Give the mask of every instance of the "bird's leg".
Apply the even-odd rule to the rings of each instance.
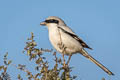
[[[69,63],[72,55],[70,55],[66,64],[67,66]]]
[[[63,67],[65,67],[65,63],[66,65],[64,56],[65,52],[65,48],[64,44],[61,43],[63,42],[59,43],[58,44],[59,47],[62,51],[63,63]]]
[[[63,67],[67,67],[66,66],[64,55],[66,47],[63,45],[63,52],[62,50],[63,55],[62,53],[63,59]]]
[[[64,53],[62,54],[63,58],[63,67],[67,66],[66,65],[64,57]]]

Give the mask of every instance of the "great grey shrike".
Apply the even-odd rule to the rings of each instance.
[[[112,72],[103,65],[100,63],[89,54],[87,52],[84,48],[93,49],[91,48],[81,39],[67,26],[63,20],[58,17],[54,16],[51,16],[49,17],[44,21],[40,23],[40,25],[45,26],[47,26],[49,33],[49,38],[51,43],[57,51],[61,53],[69,56],[69,61],[71,57],[73,54],[79,53],[88,59],[93,62],[107,73],[110,75],[114,75]]]

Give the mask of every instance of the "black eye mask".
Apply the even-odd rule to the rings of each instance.
[[[54,23],[58,24],[59,22],[60,21],[53,19],[49,19],[51,20],[45,20],[46,23]]]

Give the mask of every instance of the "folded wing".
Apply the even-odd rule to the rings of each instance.
[[[66,33],[75,39],[85,48],[91,49],[92,51],[92,48],[91,48],[81,39],[76,35],[74,34],[76,33],[72,32],[72,30],[68,28],[66,29],[70,31],[69,32],[64,29],[62,28],[64,27],[57,27],[60,29],[64,32]]]

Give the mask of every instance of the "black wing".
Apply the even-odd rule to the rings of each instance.
[[[57,27],[60,29],[64,32],[66,33],[78,41],[79,41],[80,44],[85,48],[91,49],[92,51],[92,48],[91,48],[82,40],[76,35],[69,32],[68,32],[62,28],[61,27]]]

